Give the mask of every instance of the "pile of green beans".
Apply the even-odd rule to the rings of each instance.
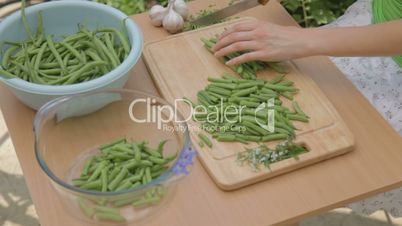
[[[198,105],[193,102],[189,102],[195,110],[193,114],[193,119],[198,122],[202,123],[201,127],[219,141],[224,142],[266,142],[276,140],[287,140],[295,137],[295,130],[294,121],[309,122],[309,116],[303,112],[294,96],[299,90],[295,88],[292,81],[284,79],[284,75],[275,76],[271,81],[239,79],[225,73],[221,78],[209,77],[210,84],[203,90],[198,92],[197,96],[198,100]],[[269,131],[260,125],[268,125],[269,112],[274,112],[274,131]],[[286,107],[280,97],[288,98],[292,103],[292,108]],[[211,146],[203,134],[199,134],[200,141]],[[273,106],[264,105],[268,100],[274,101]],[[233,109],[233,111],[228,111],[228,109]]]
[[[308,149],[302,145],[294,143],[288,140],[279,144],[273,149],[269,148],[267,145],[263,144],[253,148],[246,148],[246,151],[238,153],[237,158],[237,162],[241,165],[248,165],[256,172],[260,171],[260,166],[262,165],[269,169],[271,164],[277,162],[287,159],[292,158],[298,159],[300,154],[308,152]]]
[[[106,192],[112,191],[117,192],[136,188],[149,183],[162,174],[167,171],[169,163],[176,159],[176,154],[165,157],[163,153],[164,146],[168,140],[161,141],[156,149],[149,147],[145,141],[132,141],[122,138],[99,147],[101,154],[88,157],[82,169],[80,176],[72,180],[73,185],[82,189]],[[105,198],[99,198],[96,200],[78,198],[78,205],[83,213],[89,218],[104,221],[123,222],[127,220],[121,214],[119,208],[129,205],[136,207],[141,207],[158,203],[162,200],[166,192],[166,188],[161,185],[148,188],[140,194],[135,193],[131,196],[112,200]]]
[[[163,155],[163,147],[167,141],[162,141],[156,149],[150,148],[146,142],[127,141],[126,139],[120,139],[109,144],[100,146],[101,154],[97,156],[92,156],[88,158],[82,170],[81,176],[72,180],[73,185],[88,190],[93,190],[105,192],[112,191],[122,191],[136,188],[142,185],[147,184],[167,170],[167,164],[176,159],[176,155],[165,157]]]
[[[100,28],[92,31],[80,25],[77,33],[65,37],[59,42],[54,41],[54,37],[45,33],[43,26],[42,14],[38,12],[38,24],[36,34],[31,32],[26,20],[24,10],[22,10],[22,20],[29,40],[22,42],[3,42],[8,46],[2,54],[2,59],[0,71],[0,75],[9,78],[19,78],[32,83],[51,85],[66,85],[80,83],[95,79],[109,72],[121,64],[128,55],[131,48],[128,41],[125,29],[120,30],[113,28]]]
[[[249,62],[233,66],[231,66],[231,69],[245,79],[256,79],[257,72],[261,70],[263,70],[267,68],[270,68],[281,74],[286,74],[288,71],[282,66],[278,63],[274,62],[256,61],[252,61],[250,62]],[[202,38],[201,40],[203,41],[204,45],[211,53],[213,52],[212,48],[218,41],[216,37],[208,39]],[[230,60],[243,54],[243,52],[237,52],[223,57],[223,59],[225,63]]]

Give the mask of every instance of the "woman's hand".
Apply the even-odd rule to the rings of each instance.
[[[310,49],[312,49],[309,43],[309,34],[305,29],[294,27],[287,27],[261,21],[254,21],[234,25],[220,35],[218,43],[213,48],[216,57],[221,57],[237,51],[245,51],[246,53],[227,62],[228,65],[238,64],[250,61],[258,60],[269,61],[279,61],[303,57],[314,54]]]
[[[255,60],[272,61],[279,61],[298,58],[315,55],[344,56],[402,56],[402,19],[373,25],[358,27],[334,28],[314,28],[306,29],[295,27],[290,27],[273,24],[268,22],[258,21],[236,24],[224,32],[219,38],[219,42],[214,46],[215,56],[220,57],[239,51],[243,51],[247,53],[226,62],[231,65]]]

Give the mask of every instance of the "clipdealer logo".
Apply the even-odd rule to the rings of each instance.
[[[173,105],[164,105],[159,103],[153,98],[148,98],[144,99],[136,99],[130,103],[128,111],[130,119],[137,123],[156,123],[158,129],[170,131],[185,130],[183,123],[190,121],[192,118],[199,122],[207,124],[215,128],[207,128],[203,125],[202,129],[209,130],[217,129],[217,125],[224,123],[233,124],[229,127],[220,127],[219,130],[225,130],[241,132],[245,132],[247,128],[243,128],[233,125],[237,122],[242,122],[244,116],[247,108],[246,106],[236,105],[238,106],[232,105],[224,106],[222,99],[219,104],[209,106],[199,105],[193,106],[189,100],[185,99],[176,99]],[[257,108],[253,109],[255,122],[262,128],[270,132],[274,132],[275,128],[275,115],[274,104],[275,99],[271,98],[265,103],[260,104]],[[185,104],[190,107],[190,111],[186,115],[182,116],[179,112],[179,108],[180,104]],[[146,108],[146,114],[140,114],[136,113],[135,108]],[[202,120],[196,118],[200,115],[204,116]],[[190,127],[189,129],[199,129],[199,127],[195,128]],[[250,111],[247,112],[248,116],[250,116]]]

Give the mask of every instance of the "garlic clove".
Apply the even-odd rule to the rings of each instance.
[[[187,19],[189,14],[189,11],[187,5],[184,1],[185,0],[175,0],[173,9],[179,14],[184,18],[182,19]]]
[[[163,20],[166,15],[168,11],[168,9],[163,7],[164,6],[159,5],[154,5],[150,10],[149,12],[149,16],[153,25],[157,27],[162,26],[162,24]]]
[[[184,21],[181,15],[179,14],[174,10],[173,11],[173,7],[169,7],[168,13],[166,15],[163,20],[163,26],[168,32],[172,33],[176,33],[182,29],[184,25]]]

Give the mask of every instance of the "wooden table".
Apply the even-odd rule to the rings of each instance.
[[[302,72],[311,76],[328,97],[350,128],[356,138],[356,149],[351,153],[232,192],[224,192],[215,185],[198,162],[191,173],[182,183],[170,205],[155,218],[147,221],[148,225],[195,226],[225,226],[255,226],[288,224],[331,209],[402,185],[402,139],[356,89],[326,57],[313,57],[294,61]],[[1,84],[0,105],[20,162],[42,226],[75,226],[82,225],[63,210],[51,185],[34,158],[32,123],[35,112],[22,104]],[[285,25],[296,25],[295,22],[277,2],[272,1],[265,7],[258,7],[247,11],[242,14]],[[132,72],[127,88],[158,93],[141,59]],[[158,39],[168,35],[163,30],[152,27],[146,13],[132,17],[142,27],[146,41]],[[205,8],[216,1],[210,0],[198,0],[190,4],[193,11]],[[226,5],[225,1],[219,1],[218,6]]]

